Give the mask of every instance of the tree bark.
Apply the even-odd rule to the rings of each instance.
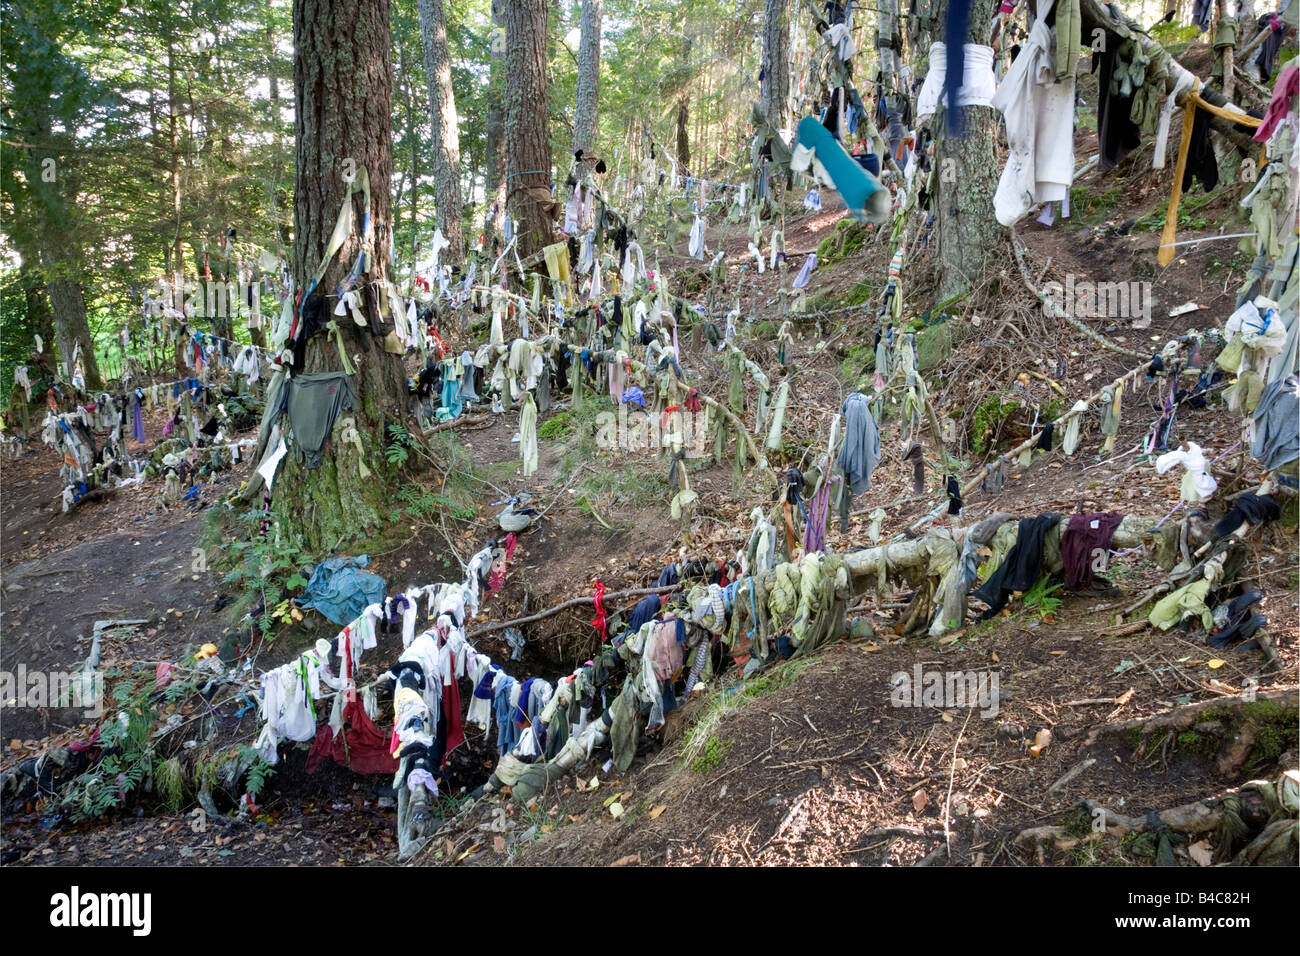
[[[70,381],[74,370],[73,357],[79,344],[87,390],[99,390],[103,385],[94,350],[80,276],[82,271],[81,253],[75,242],[74,210],[66,196],[77,194],[71,171],[66,165],[60,165],[62,151],[50,141],[56,138],[48,111],[30,117],[34,139],[39,145],[28,152],[24,172],[32,199],[32,212],[39,225],[29,232],[32,256],[24,255],[25,265],[40,268],[48,296],[56,343],[45,340],[46,350],[57,344],[62,380]]]
[[[500,220],[505,204],[505,162],[503,130],[504,120],[503,98],[504,80],[504,43],[491,42],[489,56],[489,105],[485,127],[485,151],[484,182],[487,211],[484,229],[484,248],[492,255],[495,235],[500,226]],[[506,0],[492,0],[491,7],[492,35],[504,37]]]
[[[293,268],[297,283],[302,289],[320,266],[342,202],[354,203],[354,229],[330,261],[317,290],[330,296],[360,251],[364,209],[360,193],[352,194],[349,173],[365,168],[370,184],[373,232],[367,252],[368,270],[357,286],[385,280],[390,275],[392,109],[389,0],[293,0],[296,172]],[[276,484],[275,511],[283,534],[316,554],[377,528],[389,511],[395,474],[385,460],[385,420],[406,423],[408,402],[401,358],[384,351],[382,339],[346,320],[340,323],[344,348],[358,371],[352,379],[359,407],[353,416],[371,477],[361,478],[356,447],[334,437],[326,440],[321,467],[309,471],[292,456],[286,457]],[[338,371],[340,360],[332,334],[320,333],[307,342],[302,372]]]
[[[582,150],[587,154],[591,151],[597,127],[599,92],[599,77],[603,0],[582,0],[580,28],[581,34],[578,55],[578,70],[573,147],[575,151]]]
[[[511,216],[519,222],[518,253],[525,259],[551,242],[557,208],[550,191],[552,160],[548,124],[546,60],[547,0],[507,0],[504,11],[506,26],[505,138],[508,143],[506,188],[507,204]]]
[[[789,13],[789,0],[766,0],[759,104],[760,110],[774,128],[782,129],[786,122],[789,91],[790,32]]]
[[[435,213],[437,222],[449,244],[444,254],[448,263],[458,265],[463,262],[465,250],[462,216],[460,153],[457,113],[452,85],[443,0],[418,0],[421,32],[428,89],[434,163],[433,174],[435,185]]]
[[[947,133],[946,109],[941,107],[930,128],[935,132],[938,181],[935,198],[936,270],[936,297],[940,303],[967,292],[979,276],[1000,232],[993,205],[1000,169],[996,148],[997,112],[989,107],[961,107],[966,135],[959,139]],[[989,40],[989,23],[995,7],[993,0],[972,0],[967,41],[986,45]],[[936,15],[940,23],[946,16],[946,7]]]

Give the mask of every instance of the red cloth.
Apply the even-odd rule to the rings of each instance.
[[[442,768],[446,767],[451,751],[465,742],[465,736],[461,714],[459,683],[454,677],[449,684],[443,684],[442,705],[445,721],[446,734]]]
[[[1300,90],[1300,68],[1289,66],[1282,71],[1276,83],[1263,120],[1254,137],[1257,142],[1267,142],[1276,127],[1288,114],[1294,108],[1292,104]]]
[[[606,611],[603,604],[603,597],[605,590],[603,583],[596,579],[595,583],[594,603],[596,610],[596,615],[589,624],[599,631],[603,644],[608,638],[606,619]]]
[[[366,713],[360,701],[354,698],[344,705],[344,729],[336,735],[327,722],[319,729],[308,753],[305,769],[308,774],[314,774],[328,756],[359,774],[394,774],[398,768],[398,761],[392,757],[383,734]]]

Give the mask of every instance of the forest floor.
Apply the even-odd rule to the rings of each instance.
[[[892,634],[907,592],[860,596],[851,615],[869,619],[874,638],[837,643],[741,684],[730,669],[679,708],[626,775],[602,771],[603,754],[525,808],[499,797],[468,804],[464,794],[488,776],[494,756],[474,730],[454,766],[449,808],[459,807],[415,864],[822,864],[855,865],[1074,863],[1150,864],[1153,849],[1137,841],[1089,836],[1085,797],[1135,816],[1197,800],[1296,764],[1296,709],[1262,704],[1246,718],[1257,743],[1230,757],[1212,728],[1152,739],[1125,733],[1088,739],[1091,728],[1234,694],[1251,678],[1264,690],[1295,687],[1298,649],[1296,514],[1293,498],[1282,521],[1255,534],[1243,579],[1261,588],[1280,669],[1256,652],[1217,652],[1174,631],[1107,634],[1128,604],[1164,576],[1144,554],[1118,556],[1106,573],[1123,594],[1104,597],[1058,593],[1054,612],[1024,607],[937,640]],[[651,585],[664,563],[684,557],[730,557],[748,536],[750,509],[772,502],[774,476],[816,458],[845,393],[867,381],[875,308],[796,324],[785,437],[766,477],[751,468],[738,483],[731,462],[691,464],[691,483],[702,499],[688,538],[668,514],[667,464],[654,454],[596,450],[583,413],[562,402],[541,418],[540,471],[522,479],[512,413],[438,444],[455,468],[429,490],[454,493],[465,509],[450,521],[404,514],[368,551],[391,589],[445,579],[454,555],[464,559],[495,533],[493,501],[526,489],[546,516],[521,538],[502,587],[470,630],[590,594],[597,575],[611,591]],[[56,456],[42,447],[3,466],[2,669],[75,669],[85,657],[96,619],[147,618],[134,635],[106,641],[102,666],[174,660],[233,627],[222,576],[193,566],[205,515],[248,474],[248,462],[218,475],[193,506],[162,506],[158,483],[111,493],[61,513]],[[29,864],[393,864],[396,814],[388,782],[333,766],[306,776],[303,751],[286,748],[253,822],[203,826],[144,801],[89,823],[73,824],[42,804],[5,813],[2,861]],[[959,316],[930,330],[921,360],[962,475],[983,466],[976,441],[1004,450],[1029,435],[1030,415],[1013,413],[999,436],[977,435],[978,406],[992,393],[1068,406],[1139,363],[1043,317],[1007,250]],[[1019,229],[1036,279],[1151,282],[1151,327],[1095,319],[1097,331],[1146,355],[1190,328],[1222,327],[1247,261],[1223,242],[1195,245],[1163,272],[1154,267],[1158,230],[1134,225],[1162,219],[1170,172],[1150,173],[1136,157],[1101,182],[1094,172],[1081,183],[1092,197],[1068,221]],[[1091,421],[1073,458],[1053,450],[1010,472],[1000,495],[972,494],[958,522],[965,525],[995,512],[1116,511],[1160,519],[1178,504],[1179,472],[1159,477],[1140,455],[1098,456],[1101,438]],[[784,233],[790,269],[757,275],[742,226],[713,222],[707,244],[727,252],[728,286],[718,302],[741,304],[741,347],[779,383],[777,290],[845,217],[828,192],[818,213],[790,207]],[[884,536],[894,535],[934,506],[945,465],[925,437],[927,494],[915,497],[896,412],[882,424],[883,457],[846,533],[832,521],[828,545],[838,552],[868,544],[866,512],[885,508]],[[891,705],[891,677],[917,668],[998,674],[1000,694],[993,713]],[[534,624],[515,676],[555,679],[599,650],[588,604]],[[1258,464],[1234,449],[1237,419],[1216,403],[1179,412],[1171,445],[1194,440],[1206,449],[1225,495],[1257,484]],[[888,247],[866,231],[851,254],[819,264],[807,289],[814,307],[880,299]],[[89,733],[95,721],[68,709],[5,706],[1,766]],[[337,629],[314,612],[261,646],[256,667],[272,667]],[[1127,393],[1117,450],[1133,449],[1159,415],[1160,383]],[[716,353],[684,344],[684,363],[701,392],[725,398],[726,378]],[[1179,239],[1219,233],[1243,187],[1222,188]],[[703,265],[682,255],[685,239],[658,251],[674,291]],[[258,729],[255,709],[238,718],[219,713],[222,737],[249,743]],[[1073,836],[1045,846],[1016,843],[1023,829],[1060,824]],[[363,660],[361,680],[369,679],[397,655],[391,640]],[[1020,371],[1040,372],[1062,385],[1064,398],[1035,378],[1027,394],[1012,389]],[[497,661],[510,657],[499,632],[474,638]],[[912,251],[907,274],[925,275],[932,252]],[[908,303],[929,301],[924,280],[907,286]],[[1201,309],[1173,318],[1170,310],[1190,300]],[[1029,750],[1044,729],[1052,742]]]

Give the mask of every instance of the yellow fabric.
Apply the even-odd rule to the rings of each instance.
[[[1262,123],[1262,119],[1239,113],[1235,113],[1209,103],[1200,97],[1196,91],[1201,87],[1199,80],[1185,98],[1183,131],[1165,223],[1158,252],[1158,263],[1163,267],[1169,265],[1175,256],[1177,216],[1186,166],[1188,150],[1197,108],[1204,109],[1213,114],[1248,127],[1256,128]]]

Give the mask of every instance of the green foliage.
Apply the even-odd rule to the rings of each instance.
[[[1024,593],[1023,598],[1024,607],[1037,615],[1040,620],[1049,618],[1054,615],[1062,603],[1061,599],[1050,596],[1055,592],[1061,589],[1061,584],[1050,585],[1050,575],[1043,575],[1030,590]]]
[[[1019,407],[1016,403],[1002,401],[1006,391],[988,396],[976,409],[973,420],[971,446],[976,455],[982,455],[988,450],[987,443],[997,431],[1004,420]]]
[[[174,757],[164,759],[157,749],[166,735],[155,736],[155,727],[164,717],[158,706],[167,700],[158,694],[153,667],[130,672],[112,671],[105,673],[106,684],[111,678],[112,688],[105,706],[113,714],[100,723],[98,743],[106,756],[67,784],[58,800],[75,821],[99,816],[122,805],[148,780],[152,780],[163,802],[171,809],[179,809],[184,799],[183,774],[180,762]],[[167,689],[179,695],[196,693],[195,679],[177,675]]]
[[[703,752],[692,762],[691,769],[697,773],[707,773],[721,765],[730,747],[730,742],[714,737],[709,739],[703,748]]]
[[[875,353],[870,344],[864,342],[853,346],[848,350],[840,365],[840,376],[843,381],[854,387],[864,381],[869,372],[874,369]]]
[[[1070,204],[1071,214],[1083,222],[1091,224],[1099,222],[1107,218],[1123,198],[1122,186],[1113,185],[1103,190],[1099,190],[1080,186],[1070,188]]]
[[[256,749],[242,745],[236,749],[237,756],[249,764],[246,774],[245,789],[251,798],[255,798],[261,793],[267,780],[275,774],[275,768],[264,760]]]
[[[560,440],[566,438],[572,433],[574,426],[574,420],[571,412],[564,411],[558,413],[537,427],[537,435],[539,439],[552,440]]]
[[[155,762],[153,772],[155,787],[168,812],[175,813],[181,811],[184,800],[184,777],[180,759],[174,756],[165,760]]]
[[[1172,46],[1184,46],[1200,38],[1200,34],[1195,24],[1181,24],[1176,19],[1166,23],[1156,23],[1149,31],[1150,36],[1155,40],[1168,49]]]

